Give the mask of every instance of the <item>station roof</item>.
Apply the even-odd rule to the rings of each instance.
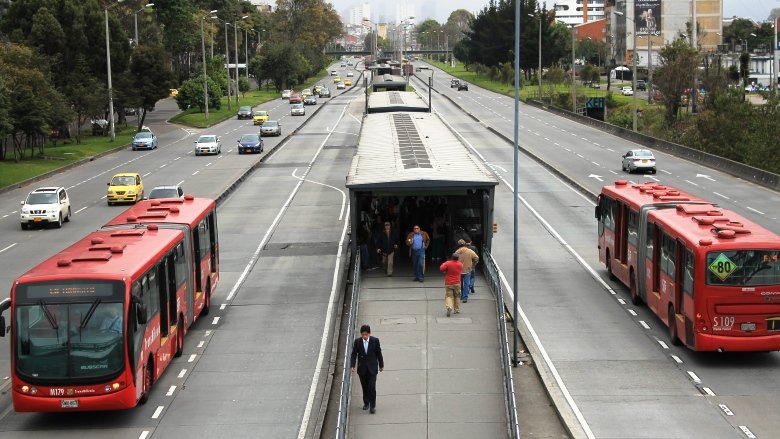
[[[498,181],[488,168],[462,144],[437,115],[430,113],[380,113],[367,115],[364,120],[357,152],[353,158],[345,184],[349,189],[370,190],[417,189],[458,189],[494,187]]]
[[[429,112],[429,105],[415,92],[392,91],[386,92],[376,92],[369,94],[368,101],[368,113],[406,111]]]

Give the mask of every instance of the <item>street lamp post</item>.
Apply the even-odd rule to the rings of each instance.
[[[213,14],[217,12],[217,10],[212,10],[207,14],[201,17],[201,26],[202,48],[203,71],[204,79],[204,112],[205,121],[208,122],[209,112],[208,105],[209,101],[208,94],[207,68],[206,61],[205,47],[204,26],[204,22],[206,18]]]
[[[776,54],[778,49],[778,38],[777,34],[778,30],[778,21],[780,17],[775,17],[772,25],[774,38],[774,44],[772,48],[772,77],[770,81],[770,84],[772,91],[773,96],[777,90],[777,77],[778,75]]]
[[[228,109],[230,112],[232,108],[231,105],[231,86],[230,81],[229,56],[228,33],[228,27],[229,23],[226,20],[224,23],[225,25],[224,29],[225,39],[225,46],[226,66],[227,88],[228,97],[227,101],[228,105]]]
[[[109,25],[108,18],[108,10],[111,8],[116,6],[124,0],[117,0],[117,3],[111,4],[105,7],[104,11],[105,15],[105,37],[107,57],[107,80],[109,104],[109,126],[110,138],[112,142],[115,140],[115,133],[114,114],[113,101],[112,78],[111,66],[110,45]]]
[[[236,87],[235,94],[236,104],[237,109],[239,105],[239,77],[238,62],[239,58],[238,54],[237,35],[237,20],[232,25],[234,29],[234,45],[235,65]],[[248,18],[248,16],[243,16],[239,19],[242,20]]]
[[[541,46],[542,38],[541,40],[542,32],[542,16],[536,17],[532,14],[528,14],[528,16],[534,18],[538,18],[539,24],[538,49],[538,70],[537,74],[538,78],[538,91],[540,100],[541,100],[542,86],[542,44]]]
[[[154,3],[149,3],[145,5],[144,6],[144,7],[138,10],[133,12],[134,18],[134,25],[135,37],[134,42],[136,47],[138,47],[139,43],[138,26],[137,16],[138,14],[146,9],[154,6]]]
[[[626,16],[624,12],[618,11],[613,11],[617,15],[624,16],[627,21],[631,21],[634,28],[632,32],[632,86],[633,104],[632,127],[633,131],[637,132],[637,109],[638,101],[637,103],[636,82],[637,71],[636,58],[636,25],[634,19]]]

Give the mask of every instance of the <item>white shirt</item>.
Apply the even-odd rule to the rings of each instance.
[[[363,342],[364,348],[364,352],[367,354],[369,342],[368,340],[364,339]]]

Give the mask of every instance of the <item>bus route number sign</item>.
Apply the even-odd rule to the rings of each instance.
[[[722,252],[708,267],[710,271],[722,281],[724,281],[738,268],[734,262],[725,255]]]

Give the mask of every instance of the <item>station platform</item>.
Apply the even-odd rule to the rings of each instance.
[[[413,281],[411,270],[398,267],[391,278],[380,269],[362,272],[356,329],[363,324],[371,325],[372,335],[380,339],[385,365],[377,380],[377,405],[375,415],[362,410],[362,394],[359,377],[353,372],[347,433],[349,438],[395,439],[440,438],[496,438],[507,437],[506,407],[500,360],[500,348],[494,298],[480,272],[476,278],[475,291],[461,307],[461,313],[447,317],[444,302],[444,279],[436,264],[428,264],[424,283]]]

